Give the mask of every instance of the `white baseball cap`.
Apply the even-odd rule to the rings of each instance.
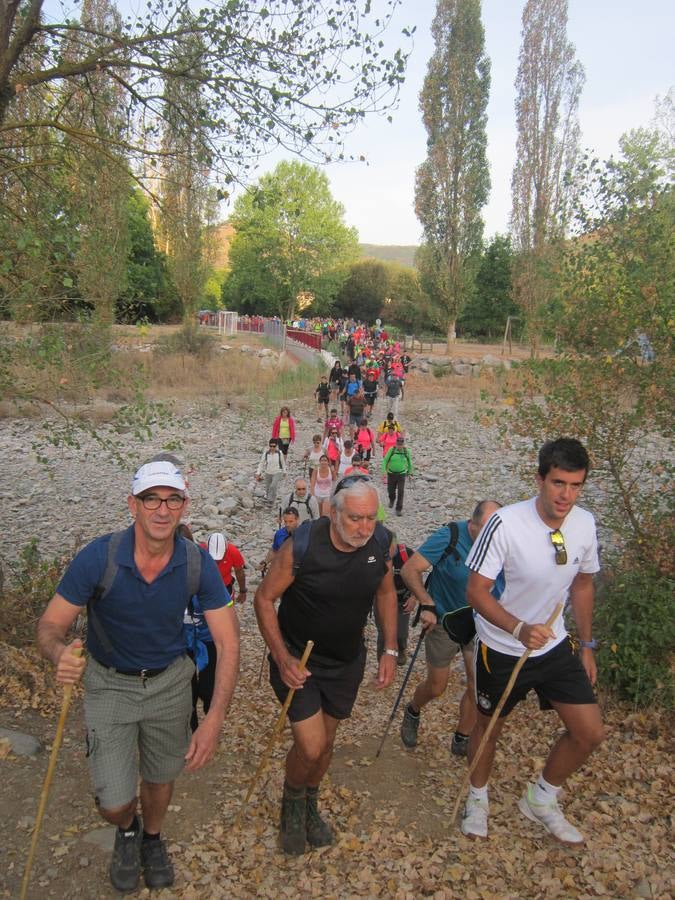
[[[214,532],[207,538],[207,548],[209,553],[214,560],[219,561],[223,559],[227,548],[227,540],[225,535],[221,532]]]
[[[131,491],[132,495],[136,496],[153,487],[170,487],[182,492],[186,492],[186,483],[179,469],[173,463],[163,460],[142,464],[133,477]]]

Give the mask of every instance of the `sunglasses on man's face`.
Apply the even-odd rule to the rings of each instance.
[[[567,553],[564,541],[564,538],[559,528],[554,531],[550,532],[550,539],[555,551],[555,559],[556,565],[567,565]]]

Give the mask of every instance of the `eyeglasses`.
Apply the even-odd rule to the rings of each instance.
[[[564,541],[564,538],[559,528],[554,531],[550,532],[550,539],[555,551],[555,559],[556,565],[567,565],[567,553]]]
[[[144,508],[153,511],[158,510],[164,502],[169,510],[177,510],[182,508],[185,502],[186,498],[176,494],[172,494],[167,498],[161,498],[155,493],[137,497],[142,504]]]
[[[372,483],[370,476],[362,474],[355,474],[344,477],[336,485],[333,493],[333,497],[342,490],[351,486],[359,482],[363,482]]]

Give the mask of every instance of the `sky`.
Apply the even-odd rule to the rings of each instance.
[[[620,135],[630,129],[651,124],[656,95],[663,97],[675,82],[673,39],[675,32],[675,4],[669,0],[569,0],[568,34],[587,75],[579,106],[582,148],[592,148],[602,160],[617,152]],[[436,5],[435,0],[403,0],[392,27],[398,32],[404,25],[417,26],[407,77],[391,124],[381,117],[367,118],[348,139],[347,152],[366,156],[367,163],[332,164],[326,167],[334,198],[345,206],[345,224],[356,227],[361,243],[390,244],[419,244],[421,230],[413,209],[415,168],[425,159],[426,133],[419,114],[418,97],[433,48],[430,28]],[[488,111],[488,149],[492,186],[490,200],[484,210],[485,236],[507,232],[511,205],[510,186],[516,143],[514,99],[524,0],[483,0],[482,11],[487,53],[491,60],[491,90]],[[273,168],[278,159],[262,160],[261,173]]]

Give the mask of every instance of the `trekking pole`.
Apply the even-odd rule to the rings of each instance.
[[[375,756],[375,760],[378,758],[382,750],[392,723],[394,719],[403,694],[422,643],[425,636],[424,628],[421,632],[397,697],[386,727]]]
[[[267,647],[266,642],[264,645],[260,667],[258,677],[258,685],[260,686],[262,682],[262,678],[264,669],[264,665],[267,654]]]
[[[493,713],[476,752],[468,768],[459,791],[450,819],[451,822],[455,822],[461,800],[465,792],[471,776],[475,769],[482,754],[488,739],[507,700],[512,690],[518,675],[533,650],[529,647],[520,657],[516,663],[507,684]],[[545,625],[550,628],[563,609],[563,603],[558,603]]]
[[[52,746],[48,766],[41,793],[29,852],[25,868],[20,895],[20,900],[25,900],[29,884],[32,865],[44,815],[50,787],[56,765],[57,758],[63,736],[63,732],[71,701],[74,684],[66,684],[64,688],[61,709],[54,740]],[[70,652],[74,655],[81,656],[83,652],[83,647],[73,647]]]
[[[237,829],[257,782],[262,774],[277,738],[283,729],[285,723],[287,711],[295,693],[295,689],[289,689],[289,692],[285,700],[278,718],[262,757],[261,761],[251,782],[245,798],[234,823],[233,828]],[[306,645],[304,652],[298,663],[298,669],[303,669],[314,646],[314,641],[309,640]]]

